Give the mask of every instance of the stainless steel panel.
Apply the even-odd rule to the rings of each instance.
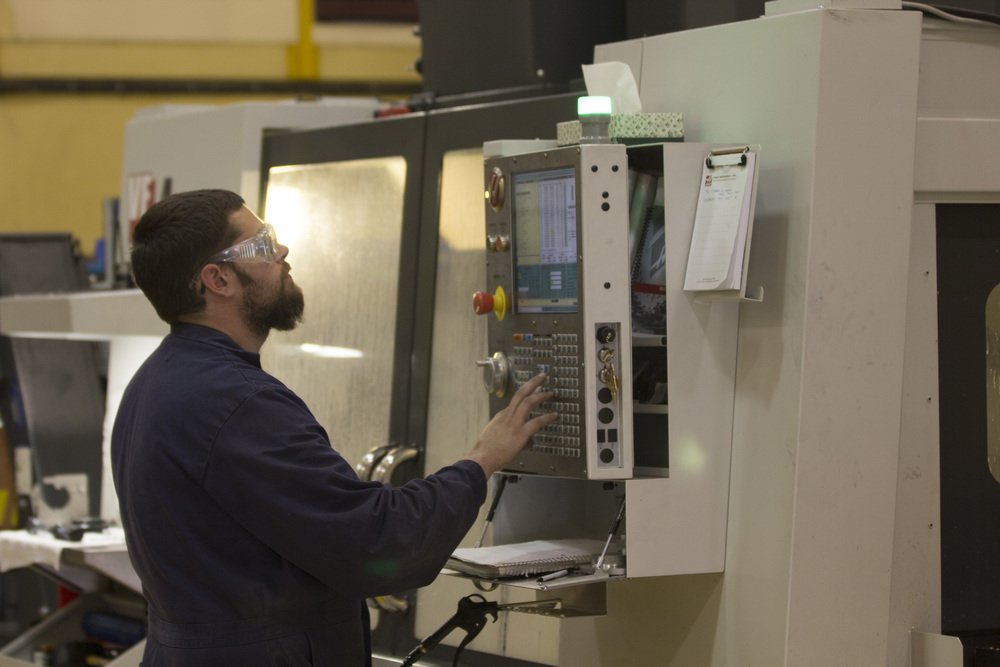
[[[474,315],[471,295],[485,284],[485,263],[484,218],[481,175],[483,158],[481,148],[449,152],[443,159],[441,182],[441,206],[434,311],[434,334],[432,343],[427,434],[426,470],[430,472],[461,458],[470,449],[489,418],[488,394],[484,390],[476,360],[486,357],[487,322],[485,317]]]
[[[267,191],[267,219],[275,226],[280,242],[290,247],[288,260],[295,280],[303,289],[306,301],[304,321],[294,332],[274,332],[262,349],[263,367],[281,379],[304,400],[322,425],[328,430],[333,446],[354,466],[372,446],[387,444],[389,428],[404,188],[407,165],[403,157],[386,157],[271,169]]]

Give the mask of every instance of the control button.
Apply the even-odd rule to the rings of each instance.
[[[614,443],[618,442],[618,429],[609,429],[608,434],[608,440],[610,443]]]
[[[505,294],[502,286],[498,286],[494,294],[478,291],[473,294],[473,302],[474,312],[478,315],[482,315],[493,312],[499,320],[503,320],[506,309],[506,303]]]
[[[604,444],[606,441],[606,431],[603,429],[599,429],[597,432],[597,440],[598,444]]]
[[[612,392],[606,387],[604,387],[598,391],[597,397],[600,403],[605,404],[609,404],[612,400]]]
[[[601,450],[599,456],[602,463],[608,464],[612,463],[615,457],[615,454],[613,450],[609,448]]]
[[[609,408],[604,408],[599,411],[597,416],[599,421],[604,424],[610,424],[614,419],[614,411]]]
[[[502,171],[499,167],[495,167],[490,175],[485,195],[489,203],[493,210],[498,212],[503,208],[505,197],[505,178]]]
[[[600,326],[597,331],[597,338],[600,343],[607,344],[614,342],[616,335],[615,328],[612,326]]]
[[[493,312],[495,304],[494,296],[484,292],[478,291],[474,293],[473,302],[474,310],[476,314],[481,315],[491,312]]]

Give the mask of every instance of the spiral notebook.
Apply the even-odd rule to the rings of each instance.
[[[460,572],[487,578],[524,576],[538,574],[588,565],[600,554],[604,546],[604,541],[589,539],[544,540],[477,548],[462,548],[455,550],[446,566]]]

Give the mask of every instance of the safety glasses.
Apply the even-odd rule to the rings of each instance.
[[[211,256],[203,263],[189,283],[189,287],[193,289],[197,286],[202,268],[209,264],[227,262],[260,263],[276,261],[278,254],[276,234],[272,225],[264,223],[263,227],[252,237],[223,250]]]

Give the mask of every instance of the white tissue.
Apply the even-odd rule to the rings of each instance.
[[[606,96],[612,99],[612,114],[640,114],[642,110],[637,86],[631,70],[626,63],[612,61],[588,65],[582,65],[583,73],[588,95],[593,96]]]

